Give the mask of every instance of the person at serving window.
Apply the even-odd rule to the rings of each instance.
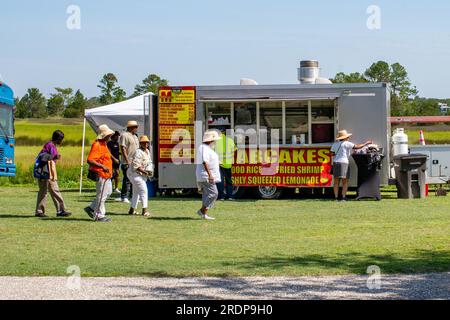
[[[349,159],[353,151],[354,150],[361,149],[368,145],[372,144],[372,141],[368,141],[363,144],[355,144],[349,141],[352,134],[347,132],[346,130],[338,131],[338,135],[336,141],[332,146],[331,151],[334,155],[333,162],[334,190],[334,193],[336,201],[339,201],[339,186],[342,181],[342,201],[346,201],[346,197],[348,190],[348,179],[350,178]]]

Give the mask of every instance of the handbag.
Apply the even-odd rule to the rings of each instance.
[[[97,172],[90,170],[88,170],[87,178],[92,181],[97,182],[99,181],[99,174]]]

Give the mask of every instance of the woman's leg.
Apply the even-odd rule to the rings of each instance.
[[[129,180],[131,183],[133,192],[132,190],[131,210],[132,209],[137,209],[138,205],[139,198],[138,181],[137,179],[140,177],[136,177],[129,175]]]
[[[348,191],[348,179],[346,178],[344,178],[342,179],[343,183],[343,192],[342,190],[343,195],[343,199],[346,199],[346,195]]]
[[[339,191],[340,179],[335,177],[334,180],[334,191],[335,199],[338,199],[339,197]]]
[[[206,183],[202,184],[203,195],[202,196],[203,206],[201,210],[204,215],[206,215],[208,211],[212,208],[217,200],[218,196],[218,190],[216,184],[215,184]]]

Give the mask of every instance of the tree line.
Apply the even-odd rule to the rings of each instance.
[[[419,97],[417,88],[413,86],[409,78],[406,68],[399,63],[390,64],[384,61],[380,61],[373,63],[364,73],[356,72],[347,74],[342,72],[338,73],[333,79],[329,79],[334,83],[371,83],[384,82],[390,84],[391,96],[391,116],[425,116],[440,115],[439,103],[445,103],[450,105],[450,99],[432,99]]]
[[[168,81],[155,74],[148,75],[140,84],[136,85],[133,93],[128,97],[125,90],[119,86],[117,76],[112,73],[107,73],[102,78],[98,86],[100,90],[100,96],[88,99],[78,90],[57,87],[48,100],[37,88],[30,88],[22,98],[16,98],[16,118],[40,118],[55,117],[78,118],[83,117],[85,109],[92,108],[118,102],[150,92],[157,92],[159,86],[168,86]],[[418,90],[410,81],[406,68],[399,63],[390,64],[384,61],[379,61],[374,63],[363,72],[346,73],[342,72],[337,73],[334,78],[330,79],[333,83],[371,83],[384,82],[390,84],[391,92],[391,116],[440,115],[439,103],[446,103],[450,106],[450,99],[444,100],[423,98],[418,96]]]
[[[43,118],[52,117],[79,118],[83,117],[85,109],[87,109],[119,102],[150,92],[157,92],[158,87],[168,85],[168,81],[155,74],[151,74],[144,79],[140,84],[136,85],[133,93],[129,97],[125,90],[118,85],[119,81],[115,74],[111,73],[107,73],[102,78],[98,86],[101,94],[98,97],[86,98],[80,90],[75,90],[71,88],[54,88],[55,92],[51,94],[48,99],[36,88],[30,88],[22,98],[15,98],[16,111],[15,114],[16,118]]]

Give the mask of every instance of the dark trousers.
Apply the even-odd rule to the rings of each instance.
[[[123,165],[122,163],[121,167],[123,175],[122,184],[121,195],[121,199],[123,200],[127,198],[131,199],[132,197],[132,185],[128,178],[127,173],[127,171],[129,167],[128,165]]]
[[[228,199],[233,198],[233,189],[232,176],[232,172],[231,168],[229,169],[224,168],[220,167],[221,178],[221,182],[217,184],[219,195],[218,199]]]

